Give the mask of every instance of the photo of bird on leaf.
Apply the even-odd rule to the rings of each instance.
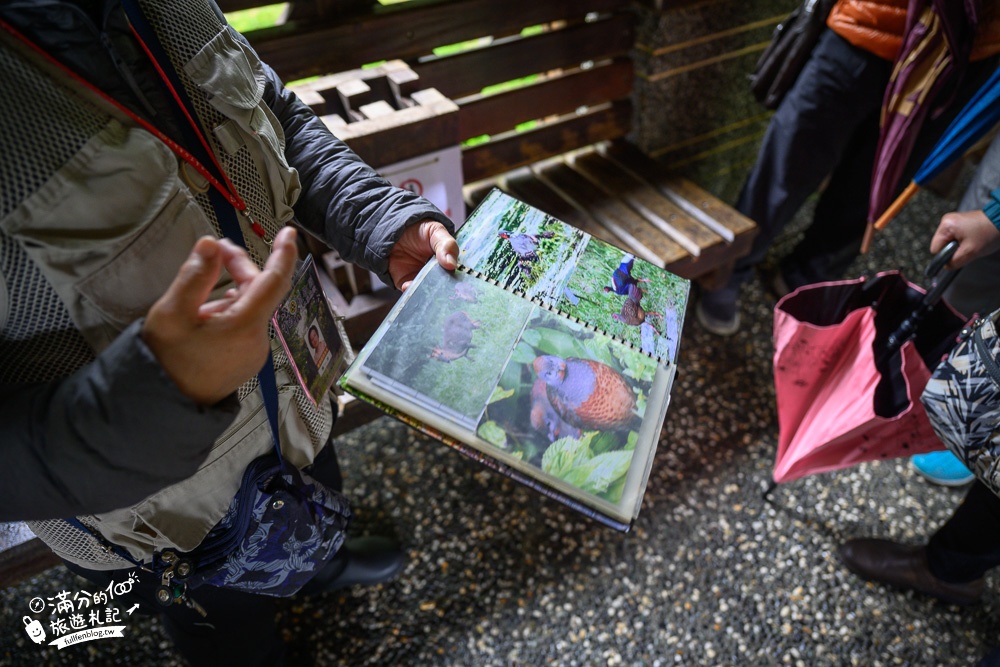
[[[525,328],[495,389],[477,430],[479,437],[510,454],[582,490],[613,502],[620,500],[646,407],[646,400],[656,372],[656,363],[645,355],[611,339],[544,310],[538,310]]]

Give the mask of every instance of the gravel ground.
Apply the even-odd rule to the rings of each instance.
[[[918,543],[949,515],[964,493],[927,484],[903,460],[876,463],[799,480],[777,488],[769,504],[762,499],[776,450],[777,428],[771,372],[771,300],[754,281],[743,300],[744,330],[724,341],[702,331],[689,311],[673,398],[637,526],[624,536],[588,521],[385,417],[356,431],[338,445],[360,532],[395,534],[409,550],[410,560],[401,577],[387,585],[282,604],[280,618],[294,665],[394,665],[972,665],[999,640],[997,581],[990,577],[982,604],[963,609],[861,581],[841,567],[835,554],[838,543],[852,536],[877,535]],[[21,617],[31,596],[80,589],[80,583],[60,568],[0,593],[0,663],[7,665],[180,665],[155,619],[130,620],[125,639],[101,640],[59,651],[33,646],[23,631]],[[930,232],[948,202],[923,194],[858,263],[855,270],[902,267],[910,277],[919,277]],[[790,233],[775,250],[786,252],[794,237]]]

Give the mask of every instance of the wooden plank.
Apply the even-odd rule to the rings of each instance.
[[[458,108],[451,100],[443,99],[426,105],[419,105],[397,111],[388,115],[330,128],[332,132],[347,143],[365,162],[377,168],[429,153],[458,144]]]
[[[339,414],[332,428],[331,437],[335,438],[387,414],[367,402],[348,394],[338,397],[339,409]]]
[[[397,110],[385,100],[378,100],[374,102],[360,106],[358,110],[364,118],[371,120],[372,119],[382,118],[393,115]]]
[[[318,92],[324,95],[336,95],[335,89],[339,86],[358,80],[365,81],[369,87],[377,87],[381,79],[391,79],[397,87],[410,86],[409,90],[403,92],[407,95],[419,87],[419,79],[406,62],[397,59],[388,61],[377,66],[363,69],[353,69],[326,75],[290,86],[288,86],[298,94],[308,91]],[[378,91],[377,98],[388,99],[388,95],[382,94],[386,91]]]
[[[291,7],[288,14],[293,16],[297,14],[307,15],[311,17],[317,16],[317,10],[335,12],[341,15],[348,13],[369,12],[372,6],[378,4],[378,0],[290,0]],[[217,0],[218,7],[225,13],[257,8],[274,4],[274,0]]]
[[[633,69],[630,59],[621,59],[607,64],[583,70],[577,70],[528,86],[489,96],[478,96],[464,100],[459,104],[459,138],[463,140],[483,135],[494,135],[513,129],[517,124],[550,116],[568,114],[583,106],[591,106],[628,97],[632,89]]]
[[[487,195],[494,187],[499,187],[495,181],[482,181],[475,184],[463,187],[463,197],[466,207],[467,216],[471,215],[472,211],[485,199]],[[455,222],[460,225],[460,220]]]
[[[722,288],[731,270],[733,262],[749,252],[756,230],[740,235],[731,243],[719,243],[704,250],[699,258],[691,257],[672,267],[668,265],[666,269],[688,279],[696,279],[707,288],[713,289]],[[725,276],[720,282],[708,284],[704,278],[717,274]]]
[[[360,348],[367,342],[388,314],[401,293],[393,288],[384,287],[370,293],[358,295],[352,299],[345,315],[344,327],[349,339],[353,346]]]
[[[455,99],[479,93],[484,87],[559,68],[575,68],[588,61],[606,60],[616,56],[627,55],[633,44],[633,20],[630,15],[618,14],[603,20],[579,24],[527,37],[513,37],[487,47],[450,56],[431,58],[414,64],[413,68],[425,85],[436,88],[449,97]]]
[[[574,157],[570,164],[610,196],[618,197],[696,257],[701,255],[702,250],[723,241],[720,235],[713,232],[662,195],[650,185],[638,179],[594,150]]]
[[[629,102],[623,101],[592,109],[584,114],[568,116],[526,132],[508,134],[488,143],[465,148],[462,155],[464,180],[468,183],[486,179],[541,160],[602,141],[622,137],[628,133],[631,121],[631,106]]]
[[[62,562],[39,538],[33,538],[28,541],[0,551],[0,588],[6,588],[41,573],[50,568],[58,565]]]
[[[734,241],[737,235],[749,233],[756,234],[756,224],[695,184],[668,171],[661,165],[627,141],[616,141],[602,148],[603,152],[621,166],[633,172],[648,182],[665,196],[717,233],[729,242]]]
[[[505,192],[618,248],[628,252],[628,243],[598,223],[589,213],[582,211],[540,179],[530,169],[520,169],[500,179],[499,185]],[[721,281],[718,285],[723,285],[735,258],[749,252],[752,236],[742,235],[732,244],[719,243],[703,251],[698,259],[684,253],[665,266],[667,270],[687,279],[697,280],[702,284],[720,277]],[[483,199],[495,183],[482,181],[467,192],[467,200],[470,210]]]
[[[410,59],[430,54],[435,48],[484,36],[516,34],[526,27],[562,20],[582,19],[589,13],[609,13],[628,6],[627,0],[512,0],[501,3],[494,0],[412,0],[392,6],[375,6],[370,14],[341,16],[337,13],[327,21],[293,21],[281,26],[246,32],[246,36],[264,61],[270,65],[287,81],[360,67],[365,64],[393,58]],[[238,8],[243,0],[224,2],[227,7]]]
[[[297,96],[305,104],[318,116],[322,116],[327,114],[327,102],[325,97],[317,91],[296,91]]]
[[[541,180],[529,170],[524,169],[502,180],[502,186],[505,192],[543,211],[552,216],[619,248],[626,248],[626,242],[601,225],[590,215],[576,206]]]
[[[298,1],[292,0],[289,4],[287,15],[290,20],[315,20],[335,15],[340,15],[369,13],[375,5],[379,4],[378,0],[318,0]],[[238,0],[244,2],[253,2],[258,5],[269,4],[274,0]]]
[[[662,268],[689,255],[681,246],[651,225],[641,216],[617,199],[608,197],[585,178],[564,163],[556,163],[538,170],[539,177],[557,189],[562,195],[590,213],[593,217],[619,237],[627,242],[626,248],[636,255]]]
[[[696,208],[700,210],[737,235],[748,233],[756,234],[756,223],[733,208],[715,197],[693,182],[685,178],[676,176],[662,184],[678,195],[682,199],[692,203]]]

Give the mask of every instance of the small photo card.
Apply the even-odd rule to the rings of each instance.
[[[318,403],[344,371],[350,350],[350,345],[342,324],[342,317],[336,314],[324,293],[316,265],[311,255],[304,260],[293,281],[293,286],[288,296],[275,313],[273,323],[291,364],[304,391],[313,403]]]

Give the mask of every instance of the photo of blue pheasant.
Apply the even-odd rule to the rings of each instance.
[[[567,423],[581,429],[603,431],[637,429],[640,421],[636,413],[637,401],[632,387],[622,374],[606,364],[593,360],[570,357],[565,359],[554,355],[541,355],[534,360],[533,367],[539,378],[546,383],[548,399],[557,415]]]
[[[636,278],[632,274],[635,258],[633,254],[625,254],[622,258],[621,262],[611,275],[611,285],[603,287],[605,292],[613,292],[620,295],[628,296],[630,286],[637,286],[641,282],[651,282],[646,278]]]

